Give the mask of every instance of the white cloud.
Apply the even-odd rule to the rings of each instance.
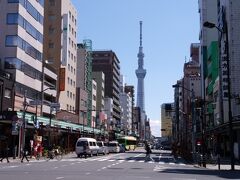
[[[161,136],[161,125],[160,120],[150,120],[150,124],[152,135],[159,137]]]

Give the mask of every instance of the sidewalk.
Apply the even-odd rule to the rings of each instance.
[[[45,159],[44,158],[43,156],[39,158],[41,159],[39,160],[37,160],[33,155],[30,159],[30,156],[28,156],[29,162],[38,162]],[[9,158],[9,163],[13,162],[17,162],[21,163],[21,158],[17,157],[14,159],[12,158],[14,157],[9,157],[8,160]],[[75,152],[70,152],[68,153],[63,155],[63,158],[71,157],[75,155]],[[26,159],[24,157],[23,163],[28,163]],[[5,159],[1,162],[3,163],[7,163],[7,160]]]
[[[220,170],[231,170],[231,163],[227,160],[223,160],[225,161],[220,162]],[[206,164],[206,167],[207,169],[218,170],[219,167],[218,164]],[[236,170],[240,170],[240,163],[236,162],[235,163],[234,167],[235,169]],[[196,167],[203,167],[198,165],[198,164],[193,165]]]

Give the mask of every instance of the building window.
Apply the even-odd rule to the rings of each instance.
[[[54,48],[54,43],[50,42],[52,43],[49,43],[49,48]]]
[[[7,98],[11,98],[11,90],[6,88],[4,92],[4,97]]]
[[[69,91],[67,91],[67,97],[69,97]]]
[[[55,0],[49,0],[50,7],[51,6],[55,6]]]
[[[55,29],[51,26],[49,28],[49,34],[54,34]]]
[[[56,20],[56,16],[54,15],[49,15],[49,20],[51,21],[55,21]]]

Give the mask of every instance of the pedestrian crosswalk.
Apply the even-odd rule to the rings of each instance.
[[[129,158],[114,158],[108,157],[110,158],[103,157],[99,157],[97,158],[89,158],[85,159],[75,158],[69,158],[63,159],[60,161],[73,162],[77,162],[75,161],[82,162],[88,162],[95,161],[102,162],[106,161],[111,162],[118,162],[123,163],[121,162],[136,163],[140,163],[159,164],[164,165],[162,164],[175,165],[187,165],[183,163],[171,162],[156,161],[153,159],[152,158],[146,161],[144,160],[144,156],[142,159],[136,158],[137,159],[132,158],[128,159]]]

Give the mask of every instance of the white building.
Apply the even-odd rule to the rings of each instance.
[[[56,95],[56,90],[46,89],[56,84],[56,74],[46,68],[43,68],[43,30],[44,8],[44,0],[35,1],[37,0],[27,0],[25,1],[0,1],[1,10],[0,15],[0,30],[1,28],[0,38],[3,43],[0,43],[0,56],[1,62],[0,66],[7,71],[13,73],[15,84],[15,89],[14,106],[15,111],[23,110],[24,93],[26,93],[27,101],[34,100],[42,100],[42,97],[50,102],[52,93],[54,98]],[[35,106],[31,106],[26,110],[30,112],[35,112]],[[50,83],[43,83],[42,78],[46,78],[47,76]],[[44,108],[45,112],[49,114],[50,108]],[[41,91],[45,91],[43,97]],[[41,113],[37,108],[37,114]],[[43,75],[44,70],[47,75]]]

